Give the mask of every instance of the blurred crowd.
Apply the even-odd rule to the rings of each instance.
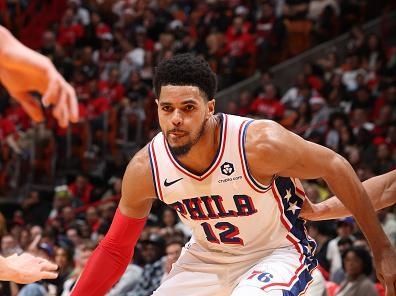
[[[1,255],[5,256],[25,250],[53,260],[61,267],[59,279],[22,286],[1,282],[0,295],[68,295],[92,251],[108,230],[120,197],[121,180],[126,164],[136,150],[144,145],[158,130],[154,97],[151,86],[154,67],[161,59],[186,51],[204,56],[218,75],[221,89],[252,75],[257,70],[262,71],[260,85],[255,91],[243,91],[237,101],[228,101],[225,113],[275,120],[308,140],[324,145],[343,155],[352,165],[362,180],[396,168],[396,46],[383,42],[383,36],[364,34],[359,24],[381,14],[387,1],[288,0],[280,1],[153,0],[89,1],[67,0],[60,19],[48,24],[48,29],[41,32],[38,50],[52,60],[58,69],[75,88],[79,99],[80,122],[67,129],[60,128],[52,118],[49,109],[47,122],[33,124],[18,104],[9,98],[5,90],[0,88],[0,195],[8,194],[28,183],[46,184],[46,190],[31,189],[22,197],[17,210],[0,216]],[[328,282],[329,295],[383,295],[382,286],[375,280],[370,252],[366,241],[351,218],[336,221],[307,224],[309,233],[318,243],[317,254],[322,272]],[[122,278],[107,295],[150,295],[168,273],[191,234],[179,221],[175,213],[156,201],[136,250],[133,260]],[[271,65],[296,55],[318,43],[331,39],[348,30],[347,56],[341,57],[336,50],[304,66],[295,80],[295,84],[283,92],[268,70]],[[36,0],[24,1],[0,1],[0,23],[13,26],[12,20],[21,5],[27,6]],[[379,218],[392,243],[396,245],[396,228],[395,207],[379,212]],[[318,202],[330,197],[329,189],[322,181],[303,183],[310,200]]]

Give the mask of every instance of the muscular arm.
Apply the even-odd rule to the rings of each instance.
[[[324,179],[331,190],[352,214],[366,237],[374,254],[378,275],[389,290],[391,296],[394,292],[394,283],[396,279],[396,272],[394,268],[396,264],[396,254],[392,247],[381,226],[365,189],[349,163],[341,156],[327,148],[305,140],[298,136],[288,131],[276,123],[267,121],[257,121],[250,125],[247,132],[246,147],[248,162],[254,176],[259,180],[269,181],[272,174],[287,177],[294,177],[304,179],[315,179],[320,178]]]
[[[391,206],[396,203],[396,170],[391,171],[391,172],[368,179],[362,183],[375,209],[378,210]],[[300,216],[308,220],[324,220],[341,218],[351,215],[350,211],[346,208],[336,196],[334,196],[326,200],[317,204],[312,204],[308,199],[304,204]]]
[[[155,196],[152,180],[147,148],[145,147],[134,157],[128,166],[124,175],[122,183],[122,197],[110,228],[108,232],[89,260],[81,276],[71,294],[75,296],[79,295],[84,296],[104,295],[122,275],[130,262],[133,255],[133,251],[137,241],[143,228],[147,217],[151,208],[152,202]]]

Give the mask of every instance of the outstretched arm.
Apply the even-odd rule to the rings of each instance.
[[[11,281],[22,284],[26,284],[41,280],[42,279],[54,279],[58,275],[56,271],[58,267],[56,264],[50,262],[45,259],[31,255],[27,253],[19,255],[16,254],[5,258],[0,256],[0,280],[5,281]]]
[[[74,89],[67,83],[48,58],[25,46],[20,42],[5,28],[0,25],[0,81],[5,87],[13,98],[19,102],[33,120],[38,121],[42,121],[44,117],[39,103],[31,96],[30,91],[38,91],[43,96],[42,101],[44,105],[54,104],[53,114],[60,125],[64,127],[68,125],[69,121],[78,122],[78,107],[77,100]]]
[[[91,256],[84,270],[71,294],[73,296],[88,296],[105,295],[108,290],[115,284],[122,275],[132,259],[134,248],[144,227],[148,215],[151,208],[152,201],[155,196],[151,175],[151,171],[149,167],[148,152],[146,147],[141,150],[132,160],[128,166],[124,175],[122,185],[122,197],[109,230],[104,238]]]
[[[362,183],[375,209],[378,210],[391,206],[396,203],[396,170],[394,170],[385,174],[373,177],[367,180]],[[335,195],[330,198],[317,204],[313,203],[307,199],[304,203],[300,216],[305,219],[313,221],[335,219],[352,215],[350,212]]]
[[[378,276],[386,287],[388,295],[395,295],[396,272],[394,268],[396,264],[396,253],[380,224],[369,197],[365,189],[351,166],[344,158],[328,148],[306,141],[275,123],[266,121],[258,121],[249,126],[246,140],[251,142],[246,144],[246,148],[249,165],[252,169],[254,176],[260,180],[260,174],[265,174],[266,180],[270,176],[275,174],[280,176],[307,179],[314,179],[321,178],[325,180],[331,190],[351,212],[368,240],[374,255]]]

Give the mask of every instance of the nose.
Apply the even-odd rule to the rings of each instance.
[[[172,124],[177,127],[182,125],[183,120],[182,115],[180,111],[176,109],[173,113],[172,116]]]

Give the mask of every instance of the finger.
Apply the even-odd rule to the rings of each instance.
[[[64,106],[61,110],[61,126],[66,127],[69,125],[70,115],[67,102],[67,97],[66,95],[65,102],[66,102]]]
[[[40,272],[40,274],[41,278],[46,279],[54,279],[58,277],[58,273],[55,272],[44,271]]]
[[[63,88],[60,91],[59,98],[55,106],[53,113],[58,122],[59,125],[63,127],[66,127],[68,122],[67,108],[66,97],[67,95]]]
[[[57,79],[52,79],[49,84],[47,89],[42,98],[43,105],[46,107],[48,107],[52,102],[53,104],[57,102],[59,91],[59,80]]]
[[[74,88],[70,86],[70,85],[66,83],[67,88],[67,102],[69,109],[70,114],[69,115],[71,121],[75,123],[78,122],[79,117],[78,102],[76,94]]]
[[[23,108],[32,119],[37,122],[40,122],[44,120],[44,115],[40,105],[38,101],[32,96],[28,93],[19,93],[17,94],[12,94],[12,98],[13,97],[20,103]]]
[[[41,263],[40,261],[41,270],[44,271],[56,271],[58,269],[58,265],[49,261],[45,260],[44,259]]]

